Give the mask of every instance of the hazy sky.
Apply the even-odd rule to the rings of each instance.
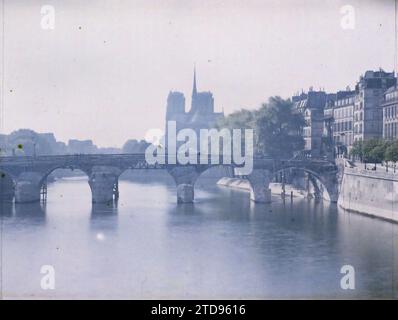
[[[121,146],[128,138],[143,138],[149,128],[163,128],[167,95],[170,90],[183,91],[187,100],[187,110],[190,105],[193,67],[195,61],[197,68],[198,91],[213,91],[216,110],[228,113],[243,107],[256,108],[272,94],[287,98],[299,90],[312,86],[332,92],[353,84],[365,70],[382,68],[391,72],[394,66],[394,1],[337,1],[280,1],[250,0],[234,1],[182,0],[104,1],[4,0],[3,74],[3,132],[7,133],[19,128],[30,128],[39,132],[54,132],[58,140],[66,141],[70,138],[91,139],[100,146]],[[353,31],[341,28],[341,7],[348,4],[354,6],[356,21]],[[55,29],[45,31],[41,26],[42,15],[40,11],[43,5],[52,5],[55,10]]]

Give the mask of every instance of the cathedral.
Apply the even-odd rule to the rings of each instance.
[[[214,100],[212,92],[198,92],[196,82],[196,69],[194,69],[193,84],[191,103],[191,107],[189,111],[185,112],[185,98],[183,93],[179,92],[170,92],[167,99],[166,122],[166,132],[167,130],[167,121],[175,121],[176,125],[177,131],[186,128],[191,128],[198,132],[201,129],[209,129],[214,127],[218,121],[224,117],[224,112],[214,112]]]

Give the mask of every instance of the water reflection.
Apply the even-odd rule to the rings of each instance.
[[[169,212],[169,214],[173,215],[182,216],[191,216],[200,215],[201,213],[200,207],[192,203],[185,203],[183,204],[179,204],[178,206],[174,206],[170,207]]]
[[[108,217],[117,215],[118,211],[118,203],[116,202],[111,202],[107,203],[92,203],[91,215],[91,219],[94,220],[103,219],[104,217]]]
[[[46,207],[45,203],[36,202],[34,203],[20,203],[6,202],[2,202],[0,205],[0,213],[3,218],[12,218],[17,221],[25,223],[40,224],[45,222],[46,218]]]
[[[15,213],[16,217],[28,217],[28,216],[32,218],[40,217],[41,218],[45,217],[46,211],[46,203],[35,202],[33,203],[16,203],[14,204],[15,208]]]
[[[99,231],[104,230],[114,230],[117,228],[118,218],[117,219],[118,211],[118,205],[117,200],[113,202],[105,203],[92,203],[91,213],[90,218],[90,223],[91,229]]]
[[[37,281],[41,264],[54,264],[57,271],[57,290],[49,293],[52,297],[83,298],[306,298],[362,298],[369,297],[392,298],[393,275],[397,270],[394,247],[398,234],[398,226],[385,222],[339,211],[336,205],[296,198],[283,201],[280,197],[273,197],[272,204],[254,204],[245,192],[213,186],[195,189],[195,204],[177,205],[175,199],[175,185],[147,184],[120,182],[120,202],[109,204],[91,204],[91,195],[86,181],[60,181],[49,188],[49,200],[46,206],[39,204],[2,204],[1,213],[4,220],[3,254],[5,287],[6,296],[40,296],[44,295]],[[341,267],[347,264],[354,266],[356,274],[356,290],[346,291],[340,289]]]
[[[14,205],[13,202],[6,201],[2,201],[1,203],[0,201],[0,216],[3,217],[11,217],[13,214]]]

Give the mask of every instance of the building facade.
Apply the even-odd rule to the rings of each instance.
[[[383,138],[389,140],[398,139],[398,90],[397,86],[393,86],[384,93],[382,106],[383,110]]]
[[[291,98],[295,109],[303,114],[305,121],[305,125],[302,132],[305,143],[304,151],[313,157],[317,157],[321,155],[322,151],[322,139],[324,128],[324,110],[327,99],[327,94],[322,91],[313,91],[311,90],[307,93],[302,93]]]
[[[353,142],[354,137],[353,134],[353,119],[355,100],[355,91],[341,91],[336,93],[336,100],[334,101],[333,112],[333,131],[332,129],[333,141],[336,149],[335,151],[337,155],[344,154],[348,155],[351,149]]]
[[[329,156],[330,152],[336,155],[348,155],[355,141],[365,141],[375,138],[398,139],[398,96],[397,79],[394,72],[386,72],[381,69],[377,71],[366,71],[356,84],[355,90],[348,89],[328,94],[322,91],[311,91],[291,97],[296,110],[303,113],[306,123],[302,133],[305,143],[304,151],[312,156]]]
[[[383,95],[387,89],[395,85],[396,83],[396,78],[393,72],[389,73],[380,69],[379,71],[366,71],[364,75],[360,77],[360,79],[356,86],[355,92],[356,91],[354,107],[354,141],[365,141],[374,138],[383,138],[383,108],[381,105],[383,102]]]

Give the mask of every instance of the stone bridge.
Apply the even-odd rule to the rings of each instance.
[[[12,195],[16,202],[22,203],[39,201],[41,189],[49,174],[58,168],[69,169],[80,169],[88,175],[88,181],[92,194],[92,203],[104,203],[113,201],[119,176],[124,171],[130,169],[165,169],[173,178],[177,187],[177,203],[188,203],[194,201],[194,185],[199,176],[209,168],[219,166],[222,161],[222,156],[219,157],[219,163],[214,163],[214,159],[208,158],[208,164],[183,165],[179,164],[158,164],[152,165],[147,162],[144,154],[86,154],[82,155],[36,156],[0,157],[0,166],[1,180],[8,179],[11,183]],[[269,188],[269,184],[278,172],[291,168],[302,170],[310,174],[328,194],[330,202],[336,202],[338,197],[337,178],[337,168],[335,164],[329,161],[312,159],[286,160],[256,157],[253,161],[253,171],[248,175],[244,176],[251,184],[251,200],[258,202],[271,202],[271,192]],[[233,164],[223,165],[234,169],[240,167]],[[2,187],[2,192],[8,191]]]

